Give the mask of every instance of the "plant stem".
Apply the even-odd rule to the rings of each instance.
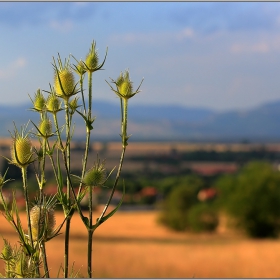
[[[23,183],[24,194],[26,206],[27,221],[28,225],[28,233],[30,240],[31,244],[31,248],[34,249],[34,245],[33,241],[31,225],[30,213],[29,204],[29,199],[27,185],[27,172],[26,167],[22,167],[21,169],[22,173]]]
[[[91,278],[92,278],[92,241],[93,237],[92,220],[92,200],[92,191],[93,193],[92,187],[90,187],[89,194],[89,220],[88,237],[88,277]]]
[[[101,221],[106,212],[114,194],[118,181],[120,176],[123,163],[127,144],[127,138],[128,140],[127,133],[127,128],[128,104],[128,99],[122,98],[120,99],[121,103],[121,122],[122,142],[122,147],[123,147],[121,156],[117,173],[113,187],[109,198],[98,220],[98,222],[102,222]]]
[[[118,181],[120,176],[123,163],[126,149],[126,147],[123,147],[118,169],[115,180],[110,196],[101,214],[98,219],[98,222],[100,222],[105,214],[111,201],[115,191]]]
[[[69,119],[69,107],[68,100],[66,100],[65,103],[65,107],[66,127],[66,160],[65,165],[67,166],[66,170],[67,174],[67,194],[68,210],[69,212],[71,207],[70,194],[70,176],[68,176],[70,171],[70,124],[71,126]],[[64,277],[68,279],[69,259],[69,249],[70,231],[70,227],[72,215],[71,215],[67,217],[66,222],[65,240],[65,244],[64,273]]]
[[[92,101],[92,72],[88,72],[88,78],[89,94],[89,102],[88,107],[89,105],[88,112],[88,118],[91,118]]]
[[[91,131],[89,127],[89,124],[86,123],[86,143],[84,156],[82,170],[81,179],[83,180],[86,170],[87,163],[88,159],[89,150],[89,146],[91,134]],[[89,105],[88,113],[87,117],[88,121],[91,121],[91,117],[92,99],[92,73],[90,72],[88,72],[88,78],[89,94],[88,107]],[[78,195],[79,196],[82,186],[82,181],[79,186]],[[86,108],[84,108],[84,112],[86,112]],[[83,89],[82,92],[83,94]]]
[[[48,266],[46,254],[45,242],[43,241],[42,240],[41,249],[43,256],[43,262],[45,274],[45,278],[50,278]]]
[[[27,167],[23,167],[21,168],[22,174],[23,184],[24,194],[26,206],[26,210],[28,227],[28,233],[30,240],[32,250],[34,253],[34,244],[32,234],[31,222],[29,204],[30,206],[29,200],[27,184]],[[36,269],[37,277],[39,277],[40,276],[38,260],[37,258],[36,262],[38,265],[37,264]]]

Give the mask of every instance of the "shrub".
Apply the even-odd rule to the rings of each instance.
[[[188,217],[188,224],[190,228],[194,231],[199,232],[203,231],[212,232],[216,229],[219,223],[218,214],[214,207],[211,204],[207,203],[200,203],[195,205],[189,210]]]
[[[162,213],[159,218],[159,221],[169,227],[175,230],[181,231],[185,230],[189,228],[188,223],[188,213],[192,206],[198,203],[197,194],[199,190],[203,185],[203,181],[198,177],[194,176],[190,176],[185,182],[186,183],[178,186],[174,186],[173,189],[167,197],[163,205]]]
[[[253,162],[246,164],[237,175],[233,175],[222,178],[218,181],[216,185],[219,189],[220,195],[220,206],[228,212],[231,216],[235,218],[237,226],[238,226],[245,230],[248,235],[252,237],[264,238],[265,237],[275,237],[278,235],[280,228],[280,174],[278,171],[274,170],[270,163],[263,162]]]

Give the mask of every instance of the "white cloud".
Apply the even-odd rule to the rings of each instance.
[[[236,54],[247,53],[264,54],[269,52],[276,51],[278,52],[280,49],[280,37],[278,34],[272,33],[262,34],[264,33],[261,33],[257,34],[253,34],[249,37],[248,34],[243,34],[241,38],[239,39],[235,39],[235,42],[231,44],[229,48],[230,52]]]
[[[52,28],[61,32],[66,32],[70,31],[73,27],[73,22],[70,20],[64,20],[60,21],[56,20],[51,20],[49,24],[51,28]]]
[[[161,45],[163,42],[174,41],[180,41],[186,39],[192,38],[194,36],[194,32],[193,29],[189,28],[185,28],[176,32],[164,32],[142,33],[136,33],[116,34],[112,35],[111,39],[114,43],[129,44],[139,44],[152,45],[160,43]]]
[[[0,69],[0,79],[7,79],[15,76],[20,69],[24,68],[27,63],[27,60],[24,58],[22,57],[12,62],[4,68]]]
[[[270,51],[271,49],[268,43],[266,42],[260,42],[258,43],[251,43],[253,44],[247,43],[236,43],[231,46],[230,51],[233,53],[266,53]]]
[[[175,34],[177,38],[178,39],[180,40],[193,37],[194,36],[194,32],[192,28],[188,28],[188,27],[176,33]]]

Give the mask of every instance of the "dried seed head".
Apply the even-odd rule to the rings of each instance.
[[[43,237],[45,239],[51,236],[53,232],[56,221],[55,220],[54,209],[45,205],[36,205],[31,209],[30,213],[32,236],[35,240],[37,240]]]
[[[68,68],[63,68],[63,69],[59,71],[55,74],[54,83],[54,87],[57,95],[65,99],[67,99],[71,96],[77,93],[76,91],[75,93],[75,81],[73,72]]]
[[[30,139],[27,137],[18,136],[14,139],[13,144],[11,150],[11,158],[12,158],[11,162],[16,165],[20,167],[24,167],[28,165],[33,161],[33,157],[32,146]]]

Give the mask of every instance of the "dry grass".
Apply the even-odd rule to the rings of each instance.
[[[251,240],[241,236],[229,234],[225,232],[207,235],[207,234],[174,233],[156,223],[157,212],[119,212],[96,230],[94,234],[93,257],[94,277],[99,278],[215,278],[280,278],[279,262],[280,258],[280,242],[276,240]],[[78,216],[74,214],[70,247],[71,253],[71,263],[75,261],[75,270],[80,269],[81,274],[86,276],[86,250],[87,242],[86,231]],[[58,269],[63,260],[63,234],[47,243],[47,252],[49,256],[49,265],[52,277],[56,277]],[[12,233],[11,228],[2,216],[0,216],[1,229],[0,233],[5,238],[9,239],[11,243],[16,242],[16,235]],[[58,214],[56,222],[62,221],[63,217]],[[1,239],[0,247],[3,243]]]

